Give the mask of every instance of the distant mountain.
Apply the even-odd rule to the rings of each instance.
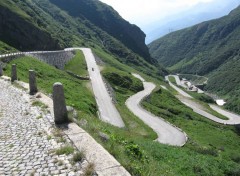
[[[228,15],[219,19],[205,22],[167,35],[153,42],[149,46],[151,55],[165,66],[174,72],[188,73],[193,74],[205,75],[210,78],[205,89],[223,96],[228,99],[227,107],[240,113],[240,72],[240,31],[240,7],[238,7]]]
[[[154,23],[149,24],[142,28],[145,32],[147,35],[146,42],[147,44],[169,33],[197,24],[201,22],[218,18],[228,14],[231,10],[235,8],[240,4],[240,0],[226,0],[222,1],[214,1],[207,3],[200,3],[188,10],[172,16],[167,18],[167,19],[159,21],[155,21]]]
[[[150,57],[147,46],[145,44],[145,34],[136,26],[129,23],[120,17],[115,10],[103,3],[97,0],[20,0],[0,0],[0,41],[22,51],[31,50],[51,50],[62,49],[66,47],[78,46],[99,47],[111,53],[123,62],[129,62],[135,65],[139,65],[144,64],[142,57],[151,64],[155,61]]]
[[[69,0],[71,1],[63,0],[49,0],[54,4],[65,11],[72,16],[77,18],[80,17],[88,20],[92,23],[120,41],[126,46],[143,57],[149,58],[150,57],[148,49],[145,43],[145,39],[146,35],[140,30],[140,28],[135,25],[133,25],[126,21],[111,7],[97,0]]]

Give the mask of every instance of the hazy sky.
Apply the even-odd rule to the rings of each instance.
[[[99,0],[101,1],[108,4],[118,11],[121,16],[132,23],[142,26],[142,25],[153,22],[162,18],[162,19],[167,18],[170,14],[171,16],[178,13],[182,11],[185,11],[196,5],[200,3],[208,3],[214,1],[223,1],[221,0]]]

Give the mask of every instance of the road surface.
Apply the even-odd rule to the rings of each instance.
[[[119,113],[116,108],[112,102],[111,98],[107,91],[107,89],[101,76],[100,71],[97,65],[93,54],[90,48],[66,48],[65,51],[80,50],[82,50],[87,64],[89,75],[90,76],[94,94],[98,107],[100,119],[115,126],[119,127],[123,127],[125,126],[123,121]],[[0,58],[11,56],[20,55],[26,55],[40,53],[51,53],[60,52],[58,51],[34,51],[30,52],[21,52],[2,55],[0,55]]]
[[[143,81],[144,89],[145,90],[141,91],[127,99],[126,104],[129,109],[146,124],[149,126],[157,133],[158,137],[157,141],[161,143],[176,146],[182,146],[186,143],[187,139],[187,138],[186,134],[176,127],[172,126],[172,125],[161,118],[154,115],[144,109],[140,106],[140,103],[143,99],[145,97],[151,93],[154,90],[155,86],[153,83],[149,82],[145,82],[143,78],[140,75],[134,74],[133,75]]]
[[[76,48],[82,50],[85,57],[91,82],[93,90],[95,96],[99,111],[100,118],[104,121],[118,127],[123,127],[125,126],[123,121],[118,111],[112,102],[111,98],[108,92],[99,70],[99,68],[96,63],[95,58],[90,48]]]
[[[171,83],[171,80],[170,82],[168,76],[167,76],[164,78],[168,81],[170,86],[174,88],[177,92],[184,96],[184,97],[193,98],[193,97],[188,94],[181,89],[176,86],[175,85]],[[177,81],[176,80],[176,82],[177,82]],[[180,84],[181,84],[181,83],[180,82]]]
[[[193,111],[209,119],[218,123],[230,125],[240,124],[240,116],[229,112],[222,109],[217,106],[209,104],[210,107],[214,110],[226,117],[230,119],[228,120],[224,120],[217,117],[205,111],[204,110],[197,102],[193,101],[191,96],[182,90],[174,85],[169,81],[169,85],[175,89],[177,92],[183,96],[177,96],[178,99],[184,104],[192,109],[193,109]],[[165,76],[166,80],[169,80],[168,77],[169,76]],[[190,98],[191,97],[191,100]]]

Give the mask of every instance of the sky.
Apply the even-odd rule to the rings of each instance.
[[[208,3],[214,1],[222,1],[220,0],[99,0],[111,6],[125,19],[132,23],[139,25],[140,27],[148,23],[151,23],[158,20],[167,18],[168,16],[180,13],[181,11],[185,11],[200,3]]]
[[[184,18],[186,25],[181,27],[183,28],[208,20],[220,17],[227,14],[238,5],[240,4],[240,0],[99,0],[111,6],[126,20],[133,24],[135,24],[141,28],[147,35],[146,39],[146,43],[148,43],[162,35],[166,34],[164,27],[166,26],[170,28],[177,23],[184,23]],[[192,18],[189,23],[188,25],[189,18]],[[160,36],[159,32],[163,33]],[[176,28],[177,30],[182,28]]]

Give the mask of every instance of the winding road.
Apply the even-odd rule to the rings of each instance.
[[[78,48],[67,48],[63,50],[68,51],[79,50],[83,51],[87,65],[89,74],[91,81],[92,86],[95,97],[98,107],[99,112],[99,116],[102,121],[106,122],[118,127],[123,127],[125,126],[123,121],[118,111],[112,102],[110,95],[109,95],[106,87],[102,78],[99,68],[96,63],[95,58],[90,48],[80,48],[76,47]],[[2,55],[0,55],[0,58],[11,56],[24,55],[34,54],[41,53],[51,53],[60,52],[58,51],[34,51],[30,52],[20,52]]]
[[[139,92],[136,94],[127,99],[126,104],[126,105],[130,110],[146,124],[152,128],[157,134],[158,136],[157,141],[161,143],[176,146],[182,146],[186,143],[187,139],[187,135],[182,131],[178,128],[173,126],[169,123],[167,122],[163,119],[152,114],[141,107],[140,104],[144,97],[145,97],[151,93],[154,89],[156,87],[153,83],[149,82],[145,82],[145,81],[140,75],[134,74],[132,75],[134,76],[142,81],[144,86],[144,90]]]
[[[119,127],[123,127],[125,126],[123,121],[118,111],[114,105],[103,80],[101,75],[100,70],[97,64],[94,56],[90,48],[72,48],[70,49],[77,50],[81,50],[84,54],[88,69],[89,75],[91,82],[93,90],[98,107],[100,119],[115,126]]]
[[[194,101],[192,96],[191,96],[176,86],[170,82],[168,76],[166,76],[165,79],[168,80],[170,86],[174,88],[181,96],[176,96],[181,102],[192,109],[193,109],[193,111],[209,119],[218,123],[229,125],[233,125],[240,124],[240,115],[235,114],[225,110],[215,105],[209,104],[209,105],[212,109],[228,118],[230,120],[224,120],[217,117],[205,111],[204,108],[201,108],[201,105]]]

